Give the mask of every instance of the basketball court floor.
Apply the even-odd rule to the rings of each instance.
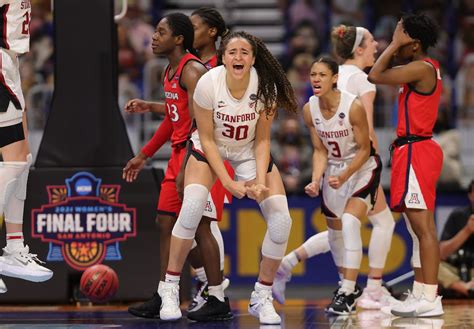
[[[191,322],[184,318],[176,322],[162,322],[158,320],[137,318],[127,313],[127,305],[116,305],[94,306],[87,305],[77,306],[0,306],[0,328],[97,328],[191,328],[195,329],[206,328],[260,328],[264,329],[287,328],[362,328],[366,329],[379,328],[425,328],[436,329],[441,328],[464,329],[474,328],[474,300],[450,300],[444,301],[445,316],[437,318],[399,318],[383,314],[379,311],[365,310],[358,310],[355,315],[347,316],[329,316],[325,314],[324,307],[329,301],[328,299],[314,300],[302,300],[294,299],[288,300],[284,307],[278,305],[277,310],[281,315],[283,321],[281,325],[275,326],[268,325],[260,326],[256,318],[249,315],[247,311],[248,300],[242,299],[231,303],[234,314],[234,319],[226,322],[217,322],[199,323]]]

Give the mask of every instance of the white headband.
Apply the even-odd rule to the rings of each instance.
[[[367,31],[365,28],[361,27],[356,27],[356,36],[352,51],[351,53],[354,53],[357,47],[359,47],[363,38],[365,31]]]

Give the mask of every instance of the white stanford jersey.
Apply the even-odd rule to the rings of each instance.
[[[369,82],[367,78],[367,74],[358,67],[354,65],[343,64],[339,68],[337,86],[339,90],[345,91],[355,95],[359,97],[368,92],[372,91],[376,91],[375,85]]]
[[[349,119],[349,114],[351,106],[356,97],[355,95],[342,91],[341,92],[341,99],[336,113],[328,120],[322,116],[319,105],[319,98],[315,96],[310,97],[309,102],[312,120],[318,135],[324,145],[328,151],[328,161],[330,164],[348,160],[354,157],[358,148],[354,138],[353,129]]]
[[[29,31],[31,16],[31,5],[30,0],[0,0],[0,30],[1,32],[0,47],[6,49],[13,51],[19,54],[25,53],[29,51],[29,42],[30,36]]]
[[[249,152],[241,152],[245,147],[248,151],[253,150],[256,126],[259,117],[259,113],[263,108],[263,104],[255,101],[258,88],[258,76],[255,68],[251,67],[250,80],[249,85],[243,97],[239,100],[232,97],[227,87],[226,80],[226,70],[224,66],[219,66],[212,69],[201,77],[196,87],[194,94],[194,99],[198,105],[203,108],[213,110],[214,130],[214,138],[222,156],[230,160],[238,160],[239,156],[245,158],[249,156]],[[197,130],[192,133],[192,140],[195,146],[201,147]],[[256,111],[256,102],[259,106]]]

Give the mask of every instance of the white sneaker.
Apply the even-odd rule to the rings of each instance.
[[[440,318],[394,318],[389,326],[393,327],[408,328],[423,329],[442,329],[444,324],[444,319]]]
[[[363,292],[360,298],[357,302],[357,306],[366,309],[374,309],[378,310],[385,306],[389,306],[396,302],[397,300],[391,296],[390,292],[384,287],[380,285],[380,287],[371,288],[367,287],[363,290]]]
[[[166,321],[174,321],[180,319],[182,315],[179,305],[180,305],[179,296],[179,283],[169,283],[162,281],[159,282],[158,292],[162,300],[160,311],[160,319]]]
[[[7,247],[3,248],[3,256],[0,257],[0,267],[2,275],[18,278],[34,282],[41,282],[49,280],[53,276],[53,272],[49,269],[39,264],[44,264],[44,262],[38,259],[36,254],[30,254],[28,245],[13,251],[10,251]]]
[[[7,292],[7,288],[3,280],[0,277],[0,293],[5,293]]]
[[[416,301],[417,299],[411,292],[409,289],[408,291],[404,293],[407,297],[403,300],[398,300],[394,298],[389,299],[389,305],[383,306],[380,308],[381,312],[388,315],[392,315],[391,311],[394,307],[405,304],[410,304]]]
[[[434,317],[443,315],[444,313],[441,300],[441,296],[437,296],[434,301],[428,301],[423,294],[420,298],[413,302],[395,306],[392,309],[391,314],[402,317]]]
[[[285,297],[286,283],[290,281],[291,279],[291,273],[286,273],[288,272],[283,269],[281,264],[280,267],[277,272],[274,279],[272,289],[273,296],[280,304],[284,304],[286,299]]]
[[[254,290],[251,295],[250,302],[248,306],[248,310],[251,315],[258,318],[261,324],[277,325],[281,323],[281,319],[274,307],[273,302],[272,292],[269,290],[263,290],[258,291]]]

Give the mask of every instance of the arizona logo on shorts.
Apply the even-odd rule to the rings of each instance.
[[[49,243],[48,261],[64,261],[73,268],[81,271],[104,260],[121,260],[120,242],[136,236],[136,208],[129,208],[124,204],[119,203],[120,185],[108,185],[102,184],[102,180],[87,172],[80,172],[65,180],[65,185],[46,186],[49,202],[38,209],[32,209],[32,237],[37,238]]]
[[[408,203],[411,204],[420,204],[420,199],[419,201],[418,193],[411,193],[410,199],[409,199]]]

